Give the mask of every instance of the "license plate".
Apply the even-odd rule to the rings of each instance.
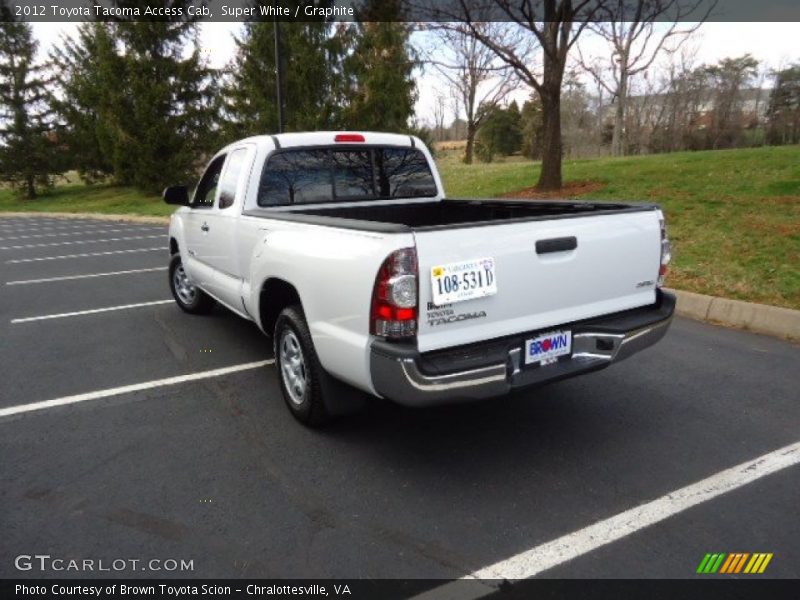
[[[559,356],[568,355],[571,353],[571,342],[572,340],[571,331],[553,331],[525,341],[525,364],[533,364],[538,363],[544,365],[549,364],[556,361]]]
[[[431,281],[433,296],[433,303],[438,306],[492,295],[497,293],[497,285],[495,269],[495,262],[493,258],[481,258],[462,262],[433,266],[431,270]]]

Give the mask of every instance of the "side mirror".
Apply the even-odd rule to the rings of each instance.
[[[162,194],[163,199],[167,204],[187,206],[190,204],[187,186],[171,186],[166,188],[165,188]]]

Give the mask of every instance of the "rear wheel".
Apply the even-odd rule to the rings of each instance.
[[[322,368],[317,357],[310,334],[301,308],[295,305],[284,309],[277,319],[273,336],[275,358],[279,383],[286,404],[293,416],[302,423],[309,426],[318,426],[330,419],[323,400],[323,380],[330,377]]]
[[[215,301],[201,290],[192,284],[188,277],[182,264],[180,254],[176,253],[171,257],[169,268],[169,281],[172,294],[176,302],[181,309],[188,313],[195,314],[205,314],[211,311],[215,305]]]

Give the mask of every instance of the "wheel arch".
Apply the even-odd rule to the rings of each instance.
[[[260,289],[258,309],[259,323],[263,331],[271,337],[278,317],[287,306],[298,305],[303,309],[302,302],[296,287],[291,283],[279,277],[271,277],[264,281]]]

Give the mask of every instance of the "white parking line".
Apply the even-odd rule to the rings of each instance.
[[[0,418],[15,415],[37,411],[50,408],[106,398],[119,395],[189,382],[218,377],[230,374],[259,368],[274,363],[274,359],[266,360],[236,365],[217,369],[135,384],[58,398],[54,399],[0,409]]]
[[[105,226],[103,223],[85,222],[74,223],[69,225],[60,223],[40,223],[19,223],[0,225],[0,228],[5,229],[17,229],[21,226],[26,230],[32,231],[37,230],[66,230],[84,228],[88,227],[93,228]],[[118,225],[118,223],[113,223],[114,225]]]
[[[0,231],[4,233],[12,233],[49,232],[57,232],[74,231],[76,230],[89,233],[108,226],[119,227],[119,223],[110,222],[105,224],[88,224],[74,225],[62,227],[53,226],[37,227],[25,227],[21,228],[14,226],[0,227]],[[147,227],[140,225],[136,228],[166,229],[166,226],[152,225]]]
[[[3,218],[0,221],[0,225],[7,226],[17,224],[51,224],[58,222],[54,219],[48,218],[43,218],[37,217],[33,219],[21,217],[15,218]]]
[[[800,441],[740,464],[651,501],[584,528],[558,538],[481,569],[462,579],[496,579],[515,580],[529,578],[639,531],[700,504],[754,482],[763,477],[793,466],[800,464]],[[438,587],[417,596],[413,600],[428,600],[452,597],[452,593],[466,590],[456,581]],[[460,595],[461,598],[477,598],[494,593],[498,590],[487,583],[484,590],[474,589],[469,596]]]
[[[19,259],[7,260],[5,264],[13,264],[34,262],[52,260],[66,259],[88,257],[121,254],[142,252],[159,251],[167,252],[166,248],[162,246],[161,247],[120,250],[77,254],[54,256],[40,257],[24,259]]]
[[[31,317],[13,319],[9,322],[12,324],[17,324],[37,321],[63,318],[93,314],[116,311],[142,307],[160,305],[174,302],[173,299],[138,303],[137,303],[79,311],[46,315]]]
[[[133,274],[167,270],[169,267],[160,267],[137,269],[89,274],[46,278],[25,280],[18,280],[6,282],[6,286],[32,284],[92,278],[121,275]]]
[[[76,232],[54,233],[14,236],[0,237],[0,241],[7,241],[27,239],[34,239],[58,237],[71,236],[77,236],[84,235],[88,232],[82,231]],[[147,227],[132,227],[130,228],[96,230],[92,230],[91,233],[104,234],[140,231],[144,232],[154,230],[159,228]],[[164,235],[168,234],[166,228],[163,228]]]
[[[0,246],[0,250],[13,250],[35,248],[70,245],[88,244],[97,243],[106,243],[123,241],[164,238],[164,234],[160,235],[136,236],[82,240],[76,240],[56,242],[50,242],[11,246]]]

